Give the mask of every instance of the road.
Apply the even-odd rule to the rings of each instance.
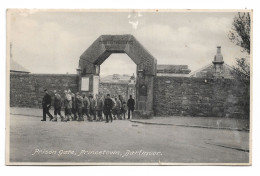
[[[96,122],[79,122],[75,121],[71,122],[41,122],[39,117],[16,115],[10,115],[10,162],[64,162],[117,163],[249,163],[249,157],[248,147],[249,141],[249,133],[242,131],[197,128],[157,125],[149,125],[133,123],[127,120],[117,120],[112,123]]]

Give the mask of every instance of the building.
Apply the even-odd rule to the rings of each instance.
[[[157,65],[157,76],[163,76],[180,77],[187,77],[188,75],[191,71],[192,70],[188,69],[188,65]]]
[[[189,75],[190,77],[205,78],[218,78],[233,79],[233,76],[231,72],[232,71],[232,67],[227,64],[224,63],[223,55],[221,53],[221,46],[218,46],[217,48],[217,52],[212,63],[207,65],[203,67],[202,68],[190,73]]]
[[[135,84],[135,75],[133,74],[132,76],[125,74],[122,75],[118,74],[112,74],[114,75],[103,76],[105,77],[100,77],[100,82],[107,83],[123,83],[130,84],[128,83]]]
[[[10,73],[14,73],[25,74],[31,73],[29,71],[22,66],[16,62],[11,58],[10,59]]]

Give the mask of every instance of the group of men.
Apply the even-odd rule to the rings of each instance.
[[[103,114],[104,114],[106,122],[107,123],[116,119],[121,119],[119,120],[126,119],[124,114],[128,111],[128,119],[130,119],[130,115],[134,110],[135,106],[135,102],[131,94],[126,105],[126,103],[120,95],[117,97],[110,97],[110,94],[108,94],[104,97],[102,94],[97,94],[95,98],[91,94],[87,97],[85,93],[81,94],[78,92],[75,94],[71,92],[71,90],[64,90],[64,96],[62,96],[55,90],[53,91],[54,97],[52,98],[47,89],[44,89],[45,94],[42,101],[43,113],[43,119],[40,121],[46,121],[46,116],[47,114],[52,122],[57,122],[58,118],[57,118],[59,114],[62,122],[73,121],[84,121],[85,114],[88,121],[104,121]],[[53,104],[54,110],[54,116],[52,116],[49,110]],[[62,116],[61,111],[62,107],[64,107],[64,116]]]

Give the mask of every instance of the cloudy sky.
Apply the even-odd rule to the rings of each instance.
[[[236,12],[217,12],[213,13],[205,12],[137,12],[133,11],[123,12],[55,12],[31,11],[25,12],[13,11],[10,16],[10,40],[12,43],[12,58],[33,73],[75,73],[78,66],[79,57],[100,35],[107,34],[132,34],[157,60],[158,64],[188,65],[192,71],[200,68],[212,62],[218,45],[222,46],[222,52],[225,63],[230,65],[234,64],[234,59],[238,57],[245,57],[245,53],[242,53],[240,48],[229,41],[228,36]],[[104,75],[116,73],[123,74],[132,74],[135,70],[136,66],[126,54],[112,54],[101,66],[101,74]]]

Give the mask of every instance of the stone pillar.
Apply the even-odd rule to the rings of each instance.
[[[133,114],[133,118],[137,119],[138,118],[152,118],[154,113],[153,112],[153,91],[154,75],[146,74],[145,75],[145,70],[140,69],[140,68],[138,65],[136,84],[136,103],[135,110]]]

